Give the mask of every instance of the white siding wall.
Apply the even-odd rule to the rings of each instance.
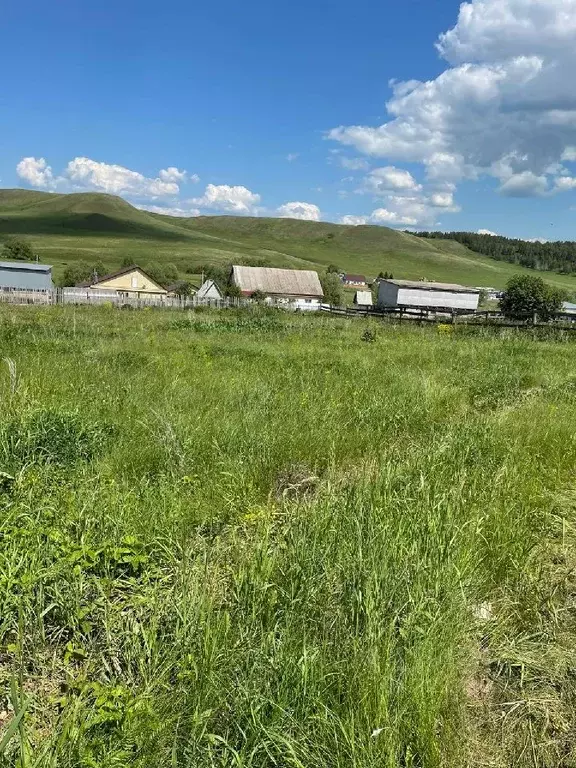
[[[422,307],[436,307],[443,308],[476,310],[478,306],[479,295],[476,293],[466,293],[446,291],[435,291],[400,287],[398,291],[397,300],[397,305],[403,306]]]
[[[321,304],[321,300],[315,298],[287,297],[267,297],[264,302],[274,307],[275,306],[291,309],[295,309],[307,311],[314,310],[319,310]]]

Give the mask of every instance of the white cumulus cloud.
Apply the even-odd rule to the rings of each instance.
[[[385,208],[379,208],[372,212],[370,219],[375,223],[390,225],[417,226],[418,222],[418,219],[407,215],[403,215],[396,211],[392,211]]]
[[[44,158],[24,157],[20,161],[15,168],[19,177],[34,187],[50,189],[54,187],[56,182],[53,176],[51,167],[47,163]]]
[[[349,215],[345,215],[340,218],[339,223],[350,226],[358,226],[367,224],[369,221],[369,217],[365,216]]]
[[[198,182],[201,178],[196,174],[190,174],[185,170],[180,170],[176,167],[172,166],[159,171],[159,178],[163,181],[168,182],[183,183],[187,181],[194,183]]]
[[[200,209],[189,207],[191,208],[176,206],[162,206],[150,204],[138,204],[137,208],[155,213],[177,217],[195,217],[201,215]]]
[[[216,185],[208,184],[206,188],[203,196],[190,200],[190,204],[199,208],[205,208],[217,211],[244,214],[256,213],[256,207],[260,201],[260,195],[255,193],[243,186]]]
[[[566,172],[559,163],[576,161],[576,80],[568,75],[576,65],[576,0],[473,0],[462,3],[456,25],[440,37],[437,47],[449,65],[437,78],[427,81],[392,82],[393,94],[387,105],[389,119],[380,126],[360,125],[341,126],[329,131],[328,138],[370,156],[401,162],[422,163],[429,184],[454,183],[486,175],[498,180],[501,194],[512,196],[539,196],[571,187],[568,182],[557,182]]]
[[[321,213],[319,207],[311,203],[294,201],[295,202],[288,202],[278,207],[277,212],[281,218],[289,218],[303,220],[316,221],[320,221]]]
[[[453,192],[436,192],[431,194],[430,199],[430,204],[435,207],[440,208],[454,208]]]
[[[368,176],[364,179],[363,189],[376,195],[380,194],[384,194],[391,191],[397,192],[401,192],[405,191],[410,192],[419,191],[422,187],[407,170],[402,169],[392,166],[373,169]]]
[[[478,231],[477,229],[477,234],[482,235],[487,235],[496,237],[499,236],[498,233],[492,231],[487,229],[479,229]]]
[[[541,196],[545,195],[548,190],[548,182],[546,176],[542,175],[537,175],[530,171],[522,171],[524,172],[512,175],[502,183],[499,189],[500,193],[506,196],[521,197],[528,197]]]
[[[79,186],[97,190],[112,194],[129,194],[145,197],[157,197],[177,195],[179,191],[179,185],[174,181],[166,181],[161,178],[149,178],[140,173],[118,165],[99,162],[86,157],[78,157],[69,162],[64,172],[65,177]]]
[[[64,190],[93,190],[112,194],[130,196],[143,199],[152,199],[177,196],[180,191],[180,183],[187,181],[194,182],[199,180],[195,174],[189,175],[186,171],[173,167],[160,170],[156,178],[147,177],[141,173],[119,165],[97,161],[87,157],[77,157],[70,161],[60,175],[54,176],[52,169],[44,158],[24,157],[17,165],[16,169],[19,176],[33,187],[51,189],[57,186]]]

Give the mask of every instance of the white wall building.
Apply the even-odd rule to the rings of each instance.
[[[380,280],[378,296],[378,306],[382,308],[423,308],[453,310],[465,310],[474,311],[478,309],[479,293],[478,288],[471,288],[456,284],[441,283],[421,281],[395,280]]]
[[[240,289],[242,296],[249,297],[256,293],[264,295],[266,303],[291,309],[308,310],[318,310],[322,304],[323,292],[318,275],[315,271],[242,266],[233,266],[232,271],[231,282]]]

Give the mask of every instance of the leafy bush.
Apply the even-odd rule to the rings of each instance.
[[[334,306],[340,306],[344,303],[344,298],[342,286],[340,279],[336,273],[330,272],[323,276],[321,279],[322,288],[324,292],[324,300],[328,303]]]
[[[527,320],[535,317],[542,321],[547,321],[560,311],[563,302],[566,298],[564,292],[545,283],[541,278],[529,275],[517,275],[510,279],[500,300],[500,308],[505,317],[517,320]]]
[[[95,276],[100,277],[104,276],[107,272],[105,265],[100,261],[93,263],[84,261],[81,261],[68,265],[64,271],[61,283],[63,287],[70,287],[86,281],[93,280]]]
[[[26,240],[12,237],[7,240],[4,245],[2,253],[2,258],[7,259],[22,260],[33,261],[35,257],[32,247]]]

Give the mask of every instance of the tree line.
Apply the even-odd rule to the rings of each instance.
[[[531,242],[496,235],[479,234],[468,232],[436,232],[422,231],[409,233],[419,237],[433,239],[455,240],[476,252],[490,257],[494,259],[541,271],[552,271],[562,274],[570,274],[576,272],[576,241]]]

